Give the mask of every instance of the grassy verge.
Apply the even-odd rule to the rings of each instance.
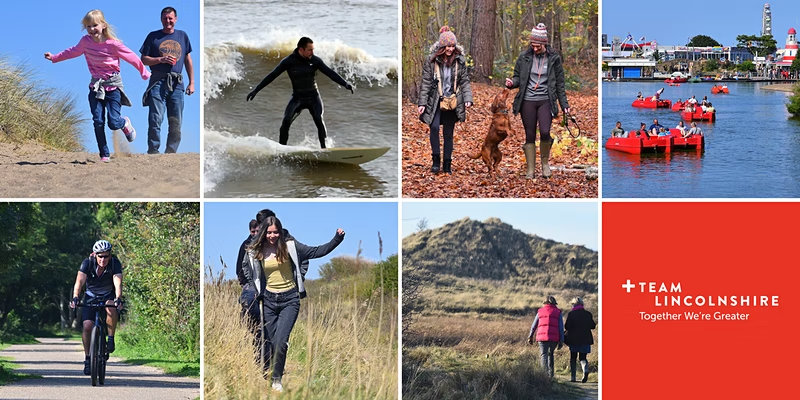
[[[13,372],[14,369],[18,367],[18,365],[14,364],[10,358],[4,357],[0,357],[0,386],[16,381],[23,379],[34,378],[42,378],[38,375],[28,374],[21,374]],[[4,343],[0,345],[0,351],[10,346],[12,343]]]
[[[125,340],[124,329],[118,331],[115,338],[116,349],[112,356],[124,358],[127,363],[138,365],[145,365],[158,368],[169,374],[179,376],[196,377],[200,377],[200,365],[199,361],[185,360],[177,359],[173,357],[166,356],[144,346],[131,346]]]

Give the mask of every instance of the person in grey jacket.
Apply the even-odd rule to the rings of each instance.
[[[258,294],[257,299],[263,300],[264,325],[271,348],[269,352],[272,356],[266,358],[272,360],[272,388],[282,392],[282,377],[284,370],[289,337],[298,316],[300,305],[300,298],[305,297],[304,278],[307,271],[301,268],[302,261],[310,259],[323,257],[331,252],[343,241],[345,233],[342,229],[337,229],[336,234],[329,243],[319,246],[307,246],[292,240],[286,240],[285,232],[280,221],[275,216],[265,218],[260,227],[258,233],[248,248],[242,264],[242,269],[247,283],[253,285]]]
[[[515,115],[520,114],[526,134],[526,141],[523,147],[526,159],[527,167],[526,178],[534,179],[535,160],[536,152],[535,145],[537,121],[541,135],[540,140],[540,153],[542,165],[542,174],[546,179],[552,175],[549,166],[549,155],[553,140],[550,135],[551,122],[558,114],[557,100],[565,113],[569,114],[570,108],[566,97],[564,72],[560,56],[549,46],[546,26],[540,22],[531,32],[530,39],[530,47],[519,56],[516,63],[513,78],[506,78],[506,87],[511,88],[521,88],[514,99],[513,110]]]
[[[421,121],[430,126],[430,140],[432,151],[432,163],[431,172],[436,173],[440,172],[440,163],[439,126],[443,127],[444,149],[444,161],[441,170],[446,173],[451,173],[454,129],[456,121],[462,122],[466,121],[466,109],[472,106],[472,94],[463,47],[457,44],[455,35],[448,26],[441,27],[439,40],[430,47],[430,54],[423,64],[422,79],[418,103],[418,111]],[[454,88],[457,100],[456,110],[440,110],[440,103],[443,97],[447,97],[453,94]],[[441,96],[439,92],[440,79],[442,90]]]

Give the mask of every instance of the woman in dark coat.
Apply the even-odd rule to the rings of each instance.
[[[513,78],[506,78],[506,86],[511,89],[520,88],[513,102],[513,111],[515,115],[520,114],[525,131],[526,139],[523,148],[527,165],[526,178],[534,179],[535,160],[536,152],[535,144],[537,122],[539,127],[540,137],[540,152],[542,167],[542,174],[546,179],[552,175],[549,166],[549,155],[553,140],[550,135],[552,120],[558,116],[557,100],[565,113],[569,114],[570,110],[566,95],[564,73],[561,58],[548,44],[548,36],[545,24],[540,23],[531,31],[530,40],[530,47],[519,56],[516,63]]]
[[[466,118],[466,109],[472,106],[472,94],[463,47],[456,44],[456,37],[448,26],[441,27],[439,40],[430,47],[430,54],[423,64],[422,80],[418,103],[418,111],[421,121],[430,126],[430,140],[432,151],[432,163],[431,172],[436,173],[440,172],[440,157],[439,126],[443,127],[444,151],[443,163],[441,170],[446,173],[451,173],[454,128],[456,122],[464,122]],[[440,105],[441,100],[455,93],[457,101],[456,110],[441,110]]]
[[[584,309],[583,301],[579,296],[571,300],[572,310],[568,313],[565,325],[565,343],[570,347],[570,362],[571,382],[576,382],[576,365],[579,357],[583,373],[582,382],[586,383],[588,379],[589,369],[587,355],[591,350],[591,345],[594,344],[591,330],[596,328],[596,324],[591,313]]]

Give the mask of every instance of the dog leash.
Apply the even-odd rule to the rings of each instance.
[[[582,131],[575,117],[570,114],[564,113],[563,119],[561,125],[565,127],[569,135],[576,139],[582,137]],[[573,131],[577,131],[577,135],[573,134]],[[570,123],[570,122],[572,123],[572,128]]]

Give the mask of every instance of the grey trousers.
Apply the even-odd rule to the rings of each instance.
[[[541,363],[542,367],[546,370],[551,378],[554,377],[554,353],[556,349],[559,342],[555,341],[548,341],[546,342],[539,342],[540,349],[541,355]]]

